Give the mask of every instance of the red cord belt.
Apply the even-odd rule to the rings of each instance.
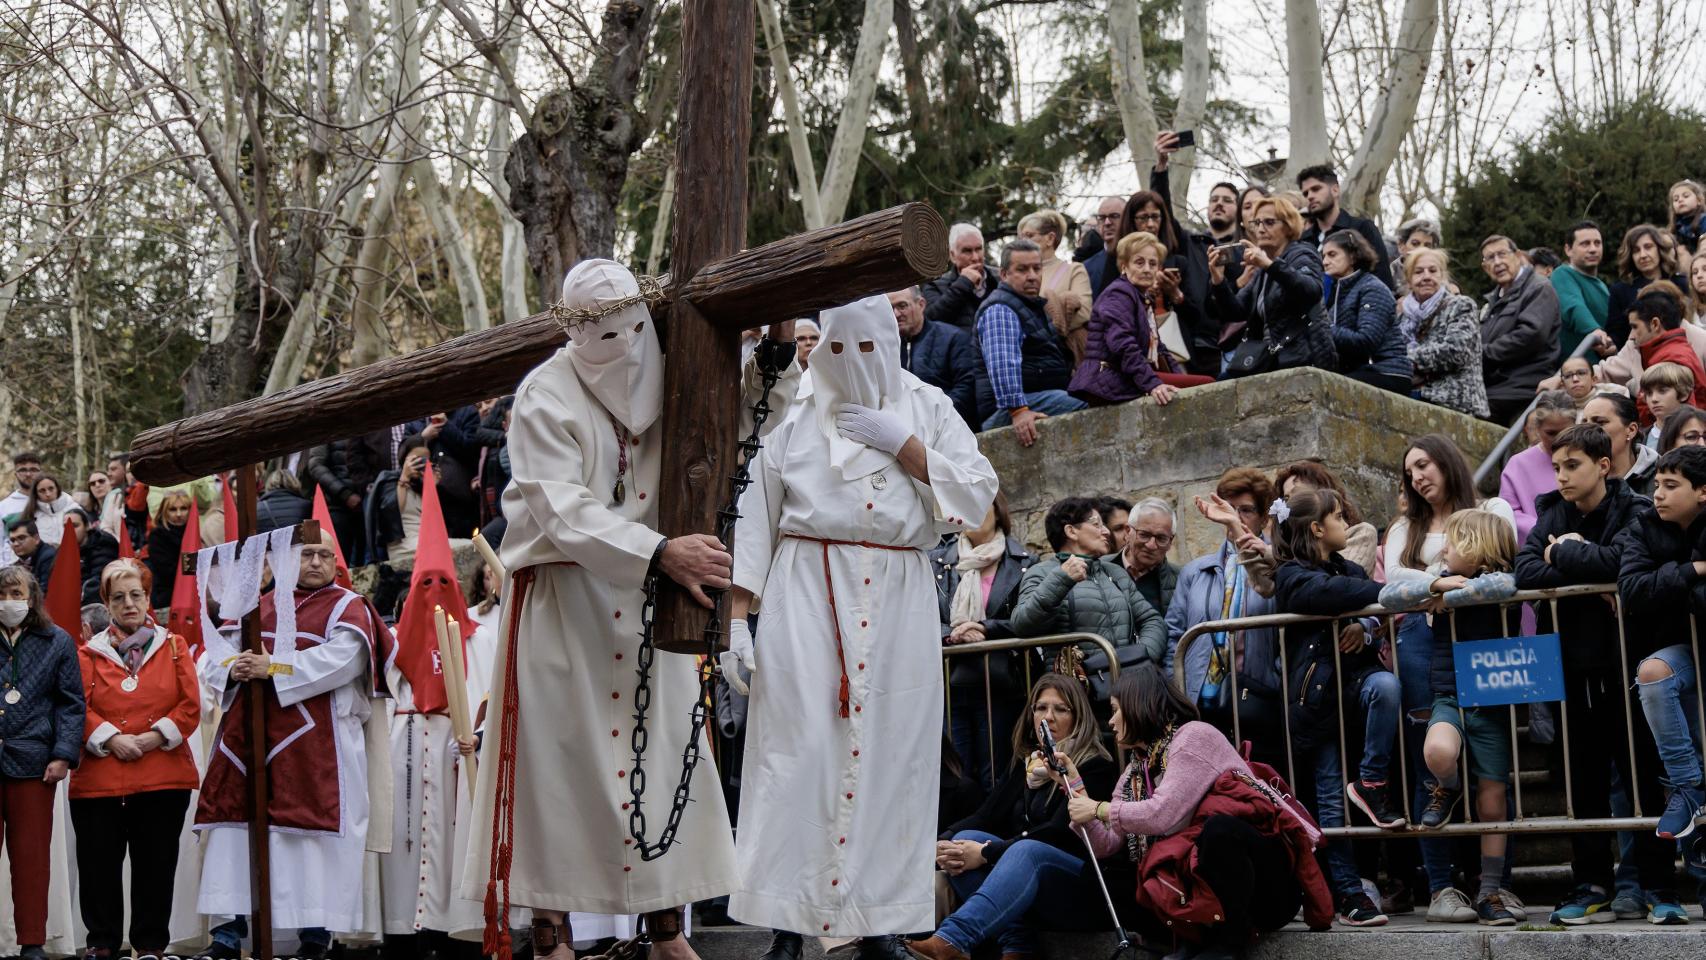
[[[844,649],[831,571],[829,548],[833,546],[850,546],[897,552],[916,552],[916,548],[861,541],[827,539],[785,532],[784,538],[816,543],[822,545],[822,563],[836,645],[836,650],[841,673],[839,687],[839,715],[843,718],[849,718],[850,684],[846,668]]]

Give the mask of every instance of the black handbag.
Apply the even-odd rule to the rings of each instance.
[[[1234,348],[1227,362],[1223,377],[1228,378],[1247,376],[1270,372],[1279,368],[1277,357],[1264,338],[1250,338],[1242,341]]]
[[[1098,645],[1083,657],[1082,666],[1089,685],[1093,703],[1101,704],[1107,701],[1111,692],[1111,678],[1109,658],[1105,650]],[[1119,668],[1122,673],[1149,660],[1148,652],[1139,644],[1135,642],[1114,647]]]

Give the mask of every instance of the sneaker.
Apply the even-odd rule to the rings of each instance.
[[[1376,783],[1361,780],[1348,783],[1346,789],[1349,800],[1378,827],[1385,829],[1396,829],[1404,827],[1407,821],[1403,812],[1392,805],[1389,785],[1384,782]]]
[[[1370,927],[1388,924],[1388,918],[1367,894],[1360,891],[1343,897],[1340,901],[1337,913],[1337,920],[1342,924],[1355,927]]]
[[[1429,786],[1430,798],[1420,818],[1419,825],[1425,829],[1437,829],[1449,822],[1462,796],[1462,790],[1447,788],[1436,783]]]
[[[1475,911],[1479,924],[1491,926],[1513,926],[1517,924],[1517,919],[1505,906],[1499,894],[1495,893],[1479,899],[1475,905]]]
[[[1603,890],[1593,885],[1585,884],[1579,886],[1560,902],[1549,918],[1549,922],[1556,925],[1580,925],[1613,922],[1616,918],[1608,909],[1611,899]]]
[[[1633,919],[1637,920],[1646,918],[1648,914],[1648,907],[1644,897],[1634,893],[1621,892],[1614,897],[1607,909],[1619,920]]]
[[[1678,901],[1674,893],[1667,891],[1659,891],[1651,894],[1651,909],[1648,915],[1648,922],[1655,925],[1685,925],[1690,922],[1687,913]]]
[[[1454,887],[1447,887],[1432,895],[1426,918],[1428,922],[1455,923],[1465,923],[1474,922],[1477,918],[1476,912],[1464,894]]]
[[[1496,891],[1502,901],[1505,908],[1520,922],[1526,921],[1528,917],[1526,906],[1518,896],[1508,889],[1501,888]]]
[[[1664,811],[1660,817],[1655,830],[1658,837],[1669,840],[1679,840],[1692,834],[1703,805],[1706,805],[1706,793],[1699,784],[1676,787],[1672,789]]]

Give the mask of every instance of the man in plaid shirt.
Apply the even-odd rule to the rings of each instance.
[[[1043,312],[1044,300],[1039,297],[1042,282],[1039,247],[1031,241],[1020,239],[1009,242],[1002,250],[999,288],[986,299],[977,316],[976,327],[997,406],[996,412],[983,423],[984,430],[1012,424],[1022,445],[1028,447],[1036,441],[1036,421],[1051,415],[1084,409],[1086,404],[1065,392],[1072,373],[1072,362],[1066,347]]]

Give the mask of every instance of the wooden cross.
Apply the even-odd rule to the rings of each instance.
[[[667,358],[662,487],[659,491],[660,532],[668,536],[714,532],[716,511],[729,495],[727,478],[736,464],[740,397],[740,333],[939,276],[948,267],[946,226],[926,203],[907,204],[745,251],[747,166],[754,43],[753,4],[748,0],[685,0],[683,18],[682,88],[676,135],[677,182],[669,296],[653,308]],[[183,482],[512,392],[524,375],[560,347],[567,335],[548,311],[520,322],[466,335],[429,348],[146,431],[136,438],[130,452],[132,473],[151,485]],[[709,614],[667,580],[658,602],[654,633],[661,648],[694,649]],[[271,956],[270,900],[264,803],[257,803],[250,833],[254,894],[253,955]],[[239,514],[252,532],[255,499],[252,470],[240,472]],[[264,770],[264,758],[252,757],[250,770]]]

